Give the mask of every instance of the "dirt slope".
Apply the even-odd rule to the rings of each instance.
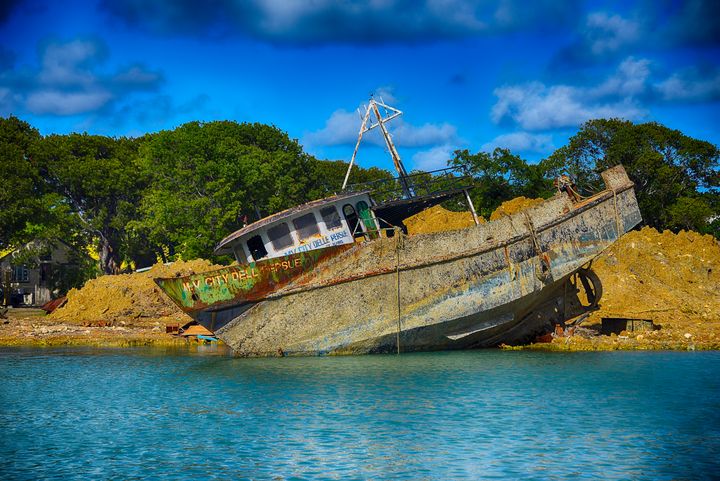
[[[144,272],[111,276],[107,275],[88,281],[80,290],[74,289],[68,293],[68,300],[65,306],[52,313],[50,317],[58,322],[82,324],[95,323],[108,323],[112,325],[142,326],[171,323],[183,323],[191,320],[167,296],[163,294],[153,281],[154,277],[170,277],[204,271],[219,267],[206,260],[199,259],[190,261],[179,261],[169,265],[157,264],[149,270]]]
[[[455,212],[447,210],[439,204],[408,218],[403,222],[407,227],[409,235],[429,233],[443,231],[463,229],[475,225],[471,212]],[[485,223],[484,219],[480,217],[480,222]]]

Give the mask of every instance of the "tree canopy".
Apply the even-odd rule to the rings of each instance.
[[[178,128],[134,138],[115,138],[84,134],[42,136],[32,126],[14,117],[0,119],[0,251],[39,239],[61,239],[81,252],[91,245],[99,254],[99,266],[104,273],[118,273],[123,265],[149,265],[159,258],[169,261],[178,258],[213,257],[214,246],[227,234],[262,217],[339,191],[347,169],[346,162],[319,160],[306,153],[298,142],[274,126],[226,121],[186,123]],[[462,168],[474,178],[473,201],[480,214],[487,216],[504,201],[517,197],[550,197],[555,191],[553,181],[559,174],[569,174],[580,188],[590,191],[600,187],[599,172],[622,162],[634,183],[644,222],[660,229],[692,229],[720,236],[719,150],[716,146],[655,123],[636,124],[618,119],[588,121],[565,145],[540,162],[533,164],[504,148],[488,152],[456,151],[449,163]],[[354,168],[350,177],[351,184],[394,177],[382,168]]]
[[[461,167],[475,179],[475,186],[472,191],[471,196],[477,212],[487,218],[502,202],[521,196],[532,198],[549,197],[554,193],[552,179],[547,177],[542,165],[529,163],[506,149],[496,148],[492,153],[482,152],[472,154],[467,150],[457,150],[450,162],[453,166]]]
[[[567,145],[560,148],[541,163],[548,176],[552,176],[564,171],[568,172],[579,185],[597,185],[600,171],[622,163],[633,183],[645,224],[661,229],[690,229],[718,234],[717,227],[710,222],[712,215],[718,213],[717,206],[720,184],[720,174],[718,170],[720,159],[720,150],[713,144],[692,138],[657,123],[634,124],[628,121],[613,119],[599,119],[586,122],[577,134],[572,137]]]

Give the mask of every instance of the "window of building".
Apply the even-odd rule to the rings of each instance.
[[[330,206],[321,209],[320,213],[324,222],[326,226],[326,229],[330,230],[338,228],[342,226],[341,220],[338,212],[335,206]]]
[[[315,235],[319,234],[319,229],[314,215],[311,211],[310,213],[304,215],[293,220],[293,224],[300,240],[303,240]]]
[[[23,265],[24,266],[13,266],[12,271],[11,282],[28,282],[28,271],[27,267]]]
[[[267,229],[268,236],[275,250],[278,251],[286,248],[292,246],[294,242],[291,236],[289,226],[284,222]]]
[[[260,234],[249,239],[246,243],[251,255],[255,261],[265,258],[268,254]]]

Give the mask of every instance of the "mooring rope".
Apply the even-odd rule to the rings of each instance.
[[[396,336],[397,354],[399,355],[401,351],[400,344],[401,320],[400,281],[400,251],[403,246],[403,235],[402,230],[396,227],[395,229],[396,247],[396,290],[397,312],[397,331]]]

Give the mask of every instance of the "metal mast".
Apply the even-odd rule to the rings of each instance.
[[[401,111],[385,104],[381,101],[376,101],[372,96],[363,114],[357,142],[343,183],[342,190],[346,187],[352,167],[354,162],[363,136],[363,134],[379,126],[401,181],[405,195],[409,197],[414,196],[407,180],[407,172],[395,147],[390,134],[385,125],[385,123],[403,114]],[[368,124],[371,114],[375,114],[376,122]],[[382,107],[385,111],[387,116],[383,117],[378,107]]]

